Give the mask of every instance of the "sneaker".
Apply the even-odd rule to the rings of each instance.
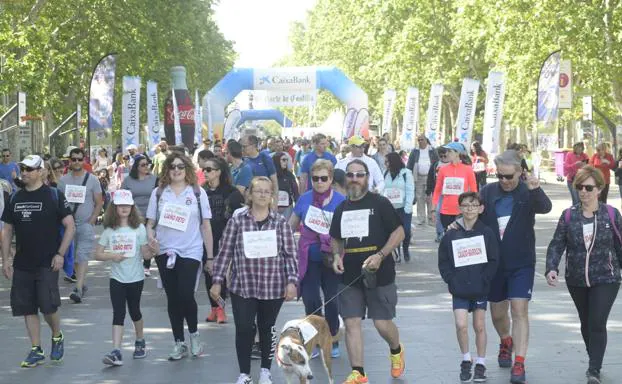
[[[102,361],[105,365],[114,366],[122,366],[123,362],[121,352],[117,349],[116,349],[111,352],[110,353],[105,355]]]
[[[587,383],[588,384],[601,384],[600,377],[600,372],[597,370],[593,369],[589,369],[586,371]]]
[[[355,370],[353,370],[343,383],[344,384],[365,384],[369,382],[367,377],[363,375],[359,372]]]
[[[333,358],[339,358],[341,354],[340,351],[339,343],[338,342],[334,342],[332,343],[331,356]]]
[[[318,346],[315,346],[312,351],[310,358],[313,359],[314,359],[320,356],[320,350]]]
[[[210,312],[208,316],[206,317],[205,321],[208,322],[216,322],[217,318],[217,316],[216,311],[218,307],[212,307]]]
[[[25,359],[21,363],[21,368],[31,368],[44,363],[45,358],[44,353],[41,347],[32,347],[29,353]]]
[[[254,342],[252,346],[251,355],[251,359],[254,360],[260,360],[261,358],[261,350],[260,346],[258,342]]]
[[[484,365],[480,364],[476,364],[475,367],[474,371],[473,382],[479,383],[486,382],[487,378],[486,374],[486,368]]]
[[[514,364],[511,371],[510,383],[515,384],[524,384],[526,383],[526,379],[525,368],[523,363],[514,363]]]
[[[75,274],[75,273],[70,276],[65,275],[64,278],[65,281],[71,283],[75,283],[77,282],[77,278]]]
[[[62,361],[64,354],[64,336],[62,332],[61,332],[60,336],[56,337],[52,337],[51,351],[50,356],[50,360],[53,361],[58,362]]]
[[[510,368],[512,365],[512,358],[513,342],[511,338],[509,343],[500,343],[499,350],[498,359],[498,363],[500,367],[505,368]]]
[[[404,353],[404,345],[400,344],[401,349],[400,353],[395,355],[391,354],[390,356],[391,366],[391,376],[394,378],[399,378],[403,373],[405,368]]]
[[[144,339],[140,340],[136,340],[135,343],[135,349],[133,353],[133,358],[136,359],[142,359],[146,357],[146,343]]]
[[[82,301],[82,292],[77,289],[79,288],[74,288],[72,292],[69,297],[74,303],[81,303]]]
[[[218,324],[223,324],[227,322],[227,318],[224,308],[217,307],[216,312],[216,320]]]
[[[243,374],[240,374],[236,382],[236,384],[253,384],[252,378],[249,375],[245,374],[241,373]]]
[[[472,361],[471,361],[466,360],[461,362],[460,367],[460,373],[459,377],[461,382],[466,383],[471,381],[473,377],[472,370]]]
[[[272,384],[271,375],[270,370],[265,368],[261,368],[258,384]]]
[[[190,333],[190,350],[193,357],[197,357],[201,355],[203,352],[203,345],[201,342],[200,336],[198,331],[193,334],[194,333]]]
[[[146,277],[150,277],[151,275],[150,269],[148,268],[144,268],[144,274]]]
[[[188,356],[188,348],[185,342],[180,341],[176,341],[174,345],[172,352],[169,355],[168,360],[171,361],[176,361]]]

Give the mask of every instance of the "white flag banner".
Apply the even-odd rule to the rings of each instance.
[[[592,111],[593,111],[592,104],[592,96],[584,96],[582,100],[583,110],[583,118],[581,118],[585,121],[591,121],[593,120],[593,116]]]
[[[559,81],[559,94],[558,109],[572,109],[572,100],[573,96],[572,89],[572,75],[571,64],[570,60],[560,60]]]
[[[76,113],[76,128],[79,130],[81,126],[81,105],[79,104],[77,104]]]
[[[149,147],[151,148],[160,142],[160,127],[161,125],[159,113],[158,99],[157,82],[149,81],[147,83],[147,130],[149,143]]]
[[[456,134],[459,142],[463,144],[467,150],[470,146],[474,124],[477,98],[479,87],[479,81],[474,79],[464,78],[463,82],[458,113]]]
[[[175,93],[175,91],[172,87],[171,91],[172,93],[173,113],[174,119],[174,123],[175,141],[176,145],[183,145],[182,137],[181,132],[179,112],[178,106]]]
[[[504,74],[500,72],[494,72],[490,71],[488,77],[488,81],[486,95],[482,147],[488,154],[501,152],[499,143],[501,124],[503,115],[504,95],[505,89]]]
[[[382,129],[382,133],[391,133],[391,123],[393,115],[397,92],[393,89],[389,89],[385,90],[383,98],[383,112]]]
[[[418,135],[419,109],[419,93],[418,88],[408,87],[405,103],[405,112],[403,118],[403,131],[400,144],[402,149],[406,151],[409,151],[413,149],[415,145],[416,136]]]
[[[208,138],[213,141],[213,131],[211,115],[210,107],[211,109],[210,99],[211,97],[209,91],[206,96],[206,101],[204,104],[204,109],[202,112],[204,117],[205,116],[206,117],[206,121],[208,128]]]
[[[140,77],[134,76],[123,76],[123,83],[122,108],[122,151],[125,152],[127,147],[132,144],[138,146],[139,144],[139,110],[141,81]]]
[[[425,134],[432,146],[436,147],[439,143],[440,137],[439,133],[441,120],[441,114],[443,91],[443,84],[433,84],[431,88],[428,107]]]
[[[27,124],[26,120],[22,119],[26,116],[26,93],[22,92],[18,92],[18,115],[17,122],[19,127],[25,127]]]
[[[199,93],[198,88],[195,92],[195,143],[200,145],[202,142],[202,110],[199,97]]]

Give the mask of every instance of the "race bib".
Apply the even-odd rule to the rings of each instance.
[[[276,257],[278,253],[277,246],[277,241],[276,230],[267,230],[265,231],[257,231],[243,232],[243,242],[245,257],[251,259]]]
[[[136,246],[137,242],[136,233],[116,233],[111,236],[110,244],[112,252],[117,253],[123,253],[123,257],[130,258],[136,256]]]
[[[281,207],[287,207],[290,205],[289,200],[289,194],[288,192],[279,190],[278,195],[278,206]]]
[[[452,240],[453,255],[455,268],[484,263],[488,262],[485,245],[485,241],[483,235],[479,235],[474,237],[456,240]]]
[[[65,195],[67,202],[72,203],[77,203],[82,204],[85,202],[86,192],[86,186],[70,185],[66,185],[65,190]]]
[[[443,195],[454,195],[458,196],[464,192],[464,179],[457,177],[445,177],[442,192]]]
[[[393,204],[399,204],[403,203],[404,199],[404,192],[402,189],[389,187],[390,188],[385,188],[383,195]]]
[[[160,216],[158,224],[177,230],[184,232],[187,228],[191,212],[189,207],[181,205],[169,203],[165,203]]]
[[[295,328],[299,329],[303,339],[303,343],[306,344],[314,337],[318,334],[317,330],[313,325],[308,322],[299,320],[291,320],[286,323],[283,328],[282,333],[289,328]]]
[[[304,224],[310,229],[315,232],[319,234],[328,235],[332,219],[333,213],[324,211],[314,206],[310,206],[307,212],[305,217]]]
[[[584,224],[583,227],[583,236],[586,249],[588,251],[593,238],[593,232],[594,228],[592,223],[588,224]]]
[[[343,238],[358,238],[367,237],[369,234],[369,220],[370,210],[368,209],[345,211],[342,213],[341,224],[341,234]]]
[[[486,167],[485,163],[481,162],[477,162],[472,164],[473,171],[477,173],[478,172],[482,172],[486,171]]]
[[[499,233],[501,241],[502,240],[504,236],[504,233],[505,231],[510,218],[510,216],[503,216],[497,218],[499,229]]]

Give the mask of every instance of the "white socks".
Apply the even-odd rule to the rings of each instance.
[[[484,357],[480,357],[478,356],[476,360],[476,364],[480,364],[484,366],[485,366],[485,362],[486,358]]]
[[[463,359],[461,360],[466,361],[472,361],[471,353],[470,352],[466,352],[468,353],[463,354]]]

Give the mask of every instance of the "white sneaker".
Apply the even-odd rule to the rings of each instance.
[[[203,350],[203,346],[201,342],[199,333],[198,331],[194,333],[195,334],[190,333],[190,351],[193,357],[196,357],[202,354]]]
[[[176,361],[188,356],[188,349],[187,345],[183,342],[179,341],[176,341],[174,345],[172,352],[169,355],[168,359],[171,361]]]
[[[241,373],[238,378],[236,382],[236,384],[253,384],[252,378],[248,375],[243,373]]]
[[[271,375],[270,370],[265,368],[261,368],[258,384],[272,384]]]

